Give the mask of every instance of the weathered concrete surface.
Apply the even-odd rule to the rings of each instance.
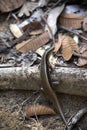
[[[4,68],[0,68],[0,89],[2,90],[9,89],[13,90],[17,89],[30,90],[35,90],[40,89],[42,84],[41,85],[40,74],[40,70],[38,66],[28,67],[29,66],[25,67],[20,67]],[[70,94],[78,95],[87,96],[87,71],[86,69],[78,68],[73,68],[61,67],[57,67],[51,73],[51,77],[53,82],[55,80],[59,81],[59,85],[57,84],[56,86],[54,83],[54,89],[59,92]]]

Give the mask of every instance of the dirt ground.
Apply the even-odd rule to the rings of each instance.
[[[43,95],[39,92],[21,91],[0,91],[0,130],[46,130],[46,128],[49,130],[64,130],[65,126],[60,116],[60,114],[53,116],[43,116],[37,117],[39,116],[33,117],[31,117],[28,119],[25,118],[25,114],[26,108],[28,105],[38,103],[38,102],[42,104],[47,104],[47,102]],[[87,107],[87,98],[85,97],[73,96],[62,94],[58,94],[58,97],[67,121],[70,117],[81,109],[85,107]],[[85,115],[78,123],[76,126],[77,127],[72,129],[74,130],[87,130],[87,116]],[[4,27],[5,29],[7,25],[8,27],[8,23],[3,21],[7,20],[5,16],[5,20],[3,16],[0,19],[0,31],[3,31]]]
[[[47,104],[47,102],[43,95],[37,92],[18,91],[17,91],[0,91],[0,130],[46,130],[46,126],[48,130],[64,130],[64,124],[59,114],[54,116],[41,116],[31,117],[28,119],[25,118],[25,114],[26,108],[28,105],[38,103],[43,104]],[[63,94],[58,94],[58,96],[60,103],[62,107],[62,109],[65,115],[67,121],[73,114],[75,114],[79,110],[85,107],[87,107],[87,98],[83,97],[76,96],[72,96]],[[86,114],[78,123],[76,126],[77,127],[72,129],[74,130],[87,130],[87,119]]]

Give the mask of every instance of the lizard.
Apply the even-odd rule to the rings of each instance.
[[[68,130],[69,130],[68,127],[68,125],[63,113],[58,99],[57,98],[57,97],[54,91],[53,90],[52,85],[53,87],[50,77],[49,72],[48,59],[50,55],[54,49],[54,46],[51,47],[45,51],[45,52],[42,58],[41,63],[41,69],[40,74],[42,83],[43,87],[42,85],[43,89],[43,90],[48,99],[52,102],[55,108],[56,112],[56,113],[60,113],[61,116]]]

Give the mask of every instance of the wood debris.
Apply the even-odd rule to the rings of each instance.
[[[39,89],[43,86],[45,86],[44,92],[48,95],[50,101],[52,98],[52,103],[56,105],[54,99],[50,95],[54,94],[56,98],[56,101],[58,101],[55,91],[61,92],[63,93],[83,96],[87,96],[87,90],[86,92],[87,84],[87,74],[86,70],[87,64],[87,13],[86,15],[87,10],[86,5],[87,7],[87,1],[85,0],[81,1],[77,0],[36,0],[24,1],[26,0],[3,0],[0,4],[0,12],[1,10],[0,17],[1,17],[0,22],[2,27],[4,20],[6,24],[4,33],[0,32],[0,74],[1,78],[0,79],[1,85],[0,89],[12,89],[35,90]],[[31,105],[33,106],[28,106],[25,113],[27,118],[34,116],[50,114],[56,114],[52,109],[46,106],[42,105]],[[83,109],[83,110],[78,112],[72,119],[68,124],[71,130],[75,124],[79,121],[80,118],[87,110]],[[36,129],[46,129],[39,122],[36,126],[31,127],[30,124],[24,125],[31,130]],[[40,70],[39,66],[40,64],[42,69],[40,78]],[[8,29],[12,37],[8,35]],[[49,94],[48,88],[52,89]],[[57,109],[57,111],[62,110],[62,106],[61,109]],[[65,123],[67,126],[67,117]],[[41,79],[43,79],[43,83],[42,84]],[[3,20],[3,14],[5,17]],[[58,88],[55,88],[57,84]],[[44,61],[45,62],[41,62],[41,60]],[[23,113],[21,108],[21,113]],[[51,55],[48,54],[51,53]],[[66,115],[63,116],[66,117]],[[51,81],[50,79],[51,76]]]

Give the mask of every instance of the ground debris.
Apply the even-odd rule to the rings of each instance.
[[[13,130],[18,129],[25,130],[29,130],[29,127],[37,126],[38,123],[40,123],[44,128],[48,127],[49,130],[56,130],[61,129],[59,130],[64,130],[64,126],[65,127],[59,115],[60,114],[53,116],[40,116],[42,117],[37,116],[37,118],[33,117],[31,118],[30,116],[29,120],[27,120],[24,118],[25,114],[25,108],[30,105],[34,104],[34,103],[36,99],[40,94],[41,93],[26,91],[13,91],[15,92],[10,91],[2,92],[4,91],[0,92],[0,123],[1,123],[3,127],[2,130],[6,130],[13,129]],[[59,98],[61,99],[61,103],[64,107],[63,108],[66,112],[65,117],[66,115],[67,120],[78,112],[78,110],[79,110],[85,106],[86,107],[87,107],[86,100],[86,98],[79,97],[66,95],[61,95],[60,93]],[[86,130],[87,126],[86,121],[87,119],[85,115],[83,119],[78,122],[78,124],[82,129]],[[42,95],[37,101],[37,103],[43,104],[45,103],[49,104],[48,103],[44,97]],[[51,105],[50,103],[49,106]]]
[[[44,87],[41,81],[46,75],[49,81],[50,88],[52,88],[51,81],[54,85],[52,91],[57,98],[55,91],[66,93],[68,94],[79,95],[79,97],[66,95],[58,95],[58,97],[62,107],[66,121],[66,123],[73,114],[75,115],[72,119],[69,123],[71,129],[73,129],[73,125],[77,123],[75,129],[80,128],[86,130],[87,128],[86,117],[79,122],[78,123],[79,117],[82,111],[79,111],[78,110],[83,110],[82,117],[87,110],[81,108],[87,108],[86,98],[81,96],[87,96],[87,90],[86,92],[87,82],[86,84],[87,75],[86,71],[87,65],[87,13],[87,1],[85,0],[82,1],[78,0],[31,0],[3,0],[0,4],[0,66],[0,89],[4,90],[8,88],[12,90],[18,89],[25,90],[39,90],[40,92],[12,91],[0,91],[0,129],[5,130],[64,130],[65,126],[60,117],[59,114],[52,116],[41,116],[43,108],[41,108],[41,105],[46,104],[50,107],[53,107],[51,103],[44,99],[41,94],[41,87]],[[28,120],[26,117],[26,109],[28,106],[32,106],[32,103],[38,109],[37,113],[33,113],[33,117],[30,117],[29,112],[33,112],[33,108],[29,109],[28,114]],[[41,64],[40,63],[46,53],[48,57],[44,61],[45,65]],[[50,56],[48,56],[47,51],[51,49],[52,46],[52,52]],[[45,107],[46,111],[43,114],[49,114],[48,107]],[[44,76],[43,75],[46,68],[47,64],[47,70]],[[40,77],[40,72],[43,72],[42,77]],[[41,66],[43,71],[39,71]],[[48,96],[52,93],[47,92]],[[52,95],[48,98],[51,99]],[[75,116],[77,111],[79,112]],[[57,90],[56,85],[58,85]],[[50,79],[51,76],[52,82]],[[36,106],[39,104],[39,107]]]

